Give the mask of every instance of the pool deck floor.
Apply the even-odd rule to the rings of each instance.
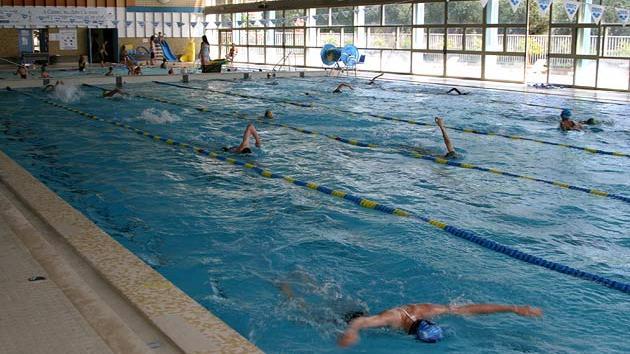
[[[73,353],[199,353],[256,353],[260,350],[152,269],[51,191],[5,154],[0,152],[0,354]],[[46,278],[36,282],[28,279],[37,276]]]

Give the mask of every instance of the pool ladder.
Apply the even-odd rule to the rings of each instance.
[[[288,53],[285,56],[277,62],[272,69],[272,71],[280,71],[285,65],[288,69],[288,71],[292,71],[291,70],[290,60],[288,64],[287,63],[287,62],[290,56],[293,56],[293,61],[294,65],[293,66],[295,72],[296,70],[295,66],[296,62],[296,57],[295,53],[292,51]],[[278,68],[278,70],[275,69]]]

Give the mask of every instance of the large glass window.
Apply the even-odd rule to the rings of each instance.
[[[584,0],[573,20],[567,15],[562,0],[555,1],[547,12],[542,13],[535,0],[525,0],[514,10],[509,0],[489,0],[484,8],[478,0],[417,0],[408,2],[350,7],[332,7],[211,15],[204,17],[208,21],[222,21],[220,25],[206,31],[211,42],[213,54],[224,55],[228,43],[235,43],[241,54],[237,58],[241,62],[274,64],[290,55],[290,65],[322,66],[319,52],[324,44],[332,44],[340,47],[350,44],[357,46],[366,60],[358,69],[412,74],[522,82],[526,81],[622,90],[628,90],[630,70],[630,27],[621,26],[614,11],[614,7],[630,7],[630,0]],[[607,6],[601,23],[596,23],[591,19],[590,2]]]

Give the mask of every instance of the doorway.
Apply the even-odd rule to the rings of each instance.
[[[117,62],[119,54],[117,29],[89,29],[90,47],[90,63],[100,63],[102,62],[109,63]],[[105,51],[104,57],[101,56],[101,47],[104,47]]]

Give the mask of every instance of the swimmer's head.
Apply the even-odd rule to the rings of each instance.
[[[444,333],[442,328],[433,322],[422,319],[413,323],[410,329],[410,333],[416,334],[416,339],[428,343],[435,343],[444,338]]]
[[[566,120],[571,118],[572,114],[571,110],[567,109],[563,109],[560,115],[563,120]]]
[[[273,112],[270,110],[266,110],[264,116],[265,118],[272,119],[274,118]]]

